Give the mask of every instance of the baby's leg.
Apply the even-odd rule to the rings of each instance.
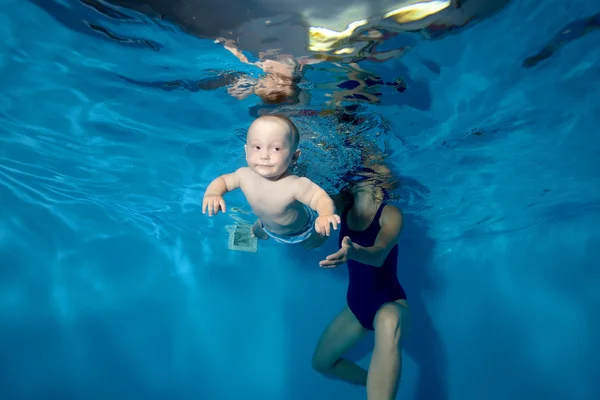
[[[259,239],[264,240],[268,240],[269,236],[264,230],[261,223],[260,219],[257,219],[255,223],[253,224],[252,231],[253,236]]]

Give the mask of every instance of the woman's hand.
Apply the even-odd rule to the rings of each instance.
[[[348,259],[351,259],[352,254],[355,250],[355,245],[348,236],[347,236],[342,239],[341,248],[337,252],[326,257],[327,258],[319,263],[320,267],[329,268],[334,268],[348,261]]]

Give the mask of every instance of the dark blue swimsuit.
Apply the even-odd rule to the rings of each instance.
[[[347,292],[347,304],[352,312],[365,329],[374,330],[373,324],[376,313],[383,304],[401,299],[406,299],[406,295],[398,280],[397,274],[398,243],[390,251],[381,268],[365,264],[352,260],[347,261],[349,276],[349,284]],[[381,228],[379,222],[380,216],[385,205],[383,202],[378,209],[372,222],[364,231],[352,231],[347,224],[347,217],[348,209],[343,212],[339,238],[340,246],[344,236],[349,236],[352,241],[364,247],[370,247],[374,245],[377,236]]]

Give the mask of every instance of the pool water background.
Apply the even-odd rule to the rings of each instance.
[[[141,80],[197,79],[211,69],[252,71],[212,44],[174,30],[135,22],[119,25],[102,18],[102,25],[125,36],[145,38],[159,44],[160,49],[116,43],[66,28],[32,2],[2,1],[0,124],[0,350],[0,392],[5,398],[104,398],[109,396],[237,399],[364,398],[362,390],[318,375],[310,369],[310,356],[321,331],[345,303],[345,269],[319,270],[318,261],[336,248],[333,239],[322,249],[307,253],[266,242],[256,254],[227,251],[227,226],[236,222],[230,214],[210,219],[200,213],[202,191],[214,176],[242,164],[242,134],[251,120],[247,110],[256,99],[234,100],[222,92],[163,91],[129,84],[116,74]],[[407,215],[398,270],[413,310],[413,331],[407,340],[400,398],[437,399],[591,399],[600,397],[596,364],[599,296],[600,148],[600,63],[599,34],[594,32],[568,45],[552,58],[532,69],[521,68],[522,59],[536,52],[568,22],[599,11],[592,1],[546,2],[512,2],[496,16],[440,41],[421,42],[404,58],[375,66],[385,78],[405,70],[419,91],[404,97],[390,95],[387,104],[371,108],[392,121],[393,131],[381,136],[393,153],[388,160],[403,180],[400,204]],[[308,138],[302,159],[310,178],[330,182],[335,154],[311,164],[319,154]],[[325,139],[335,141],[332,125],[313,119],[298,119],[304,134],[320,128]],[[227,204],[241,208],[236,216],[252,220],[241,194],[230,194]],[[351,355],[367,366],[371,337]],[[307,78],[315,83],[332,77],[317,70]],[[441,66],[439,74],[425,67],[423,60],[432,60]],[[326,99],[323,92],[313,91],[314,105]]]

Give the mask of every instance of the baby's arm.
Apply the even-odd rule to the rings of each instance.
[[[336,213],[334,202],[328,194],[323,189],[307,178],[302,177],[298,179],[296,195],[296,200],[301,202],[316,210],[319,216],[315,224],[318,233],[323,233],[329,236],[330,232],[330,222],[333,226],[334,230],[337,230],[337,227],[340,222],[340,217]]]
[[[208,216],[216,215],[220,209],[224,212],[226,211],[226,207],[223,195],[240,187],[240,181],[241,169],[239,169],[232,173],[222,175],[213,180],[208,186],[204,195],[202,207],[202,212],[205,214],[208,208]]]

